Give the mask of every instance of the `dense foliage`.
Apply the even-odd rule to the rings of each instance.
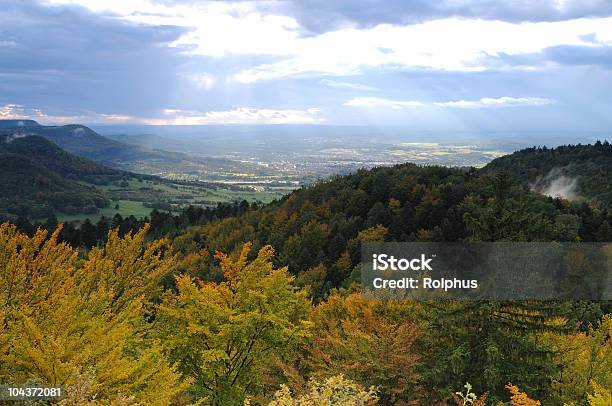
[[[320,182],[266,206],[232,205],[209,209],[190,209],[177,216],[155,212],[141,231],[130,233],[143,225],[137,218],[80,228],[74,248],[60,241],[63,232],[59,227],[51,236],[31,229],[29,236],[8,225],[0,226],[0,316],[5,325],[0,335],[0,380],[14,383],[57,382],[67,386],[72,404],[185,404],[238,405],[245,404],[300,405],[360,404],[401,405],[498,405],[608,405],[612,395],[612,308],[608,302],[413,302],[369,299],[359,295],[360,247],[364,241],[610,241],[610,212],[587,202],[578,205],[534,193],[503,169],[491,175],[476,171],[406,164],[390,168],[378,168]]]
[[[91,187],[80,184],[76,181],[65,178],[43,166],[31,159],[21,155],[4,153],[0,153],[0,202],[0,217],[26,216],[36,218],[43,218],[59,212],[68,213],[94,213],[100,208],[108,206],[110,202],[104,195]]]
[[[608,241],[611,235],[605,225],[612,219],[606,210],[584,204],[576,206],[532,192],[503,171],[491,176],[472,171],[406,164],[390,168],[380,168],[330,180],[296,192],[279,202],[245,214],[194,228],[174,239],[177,249],[188,254],[189,260],[178,267],[205,280],[222,280],[215,259],[206,253],[218,251],[232,252],[249,240],[257,247],[270,244],[278,250],[277,265],[288,265],[298,284],[309,290],[315,302],[336,300],[330,295],[336,288],[345,295],[355,291],[359,282],[361,241],[453,241],[465,239],[480,241]],[[563,334],[597,324],[600,317],[610,312],[610,303],[523,303],[478,302],[469,304],[430,305],[423,309],[413,309],[412,317],[423,313],[418,343],[420,366],[415,368],[404,365],[401,377],[409,382],[417,381],[438,399],[468,380],[478,392],[489,392],[488,401],[502,400],[507,394],[506,385],[510,380],[532,395],[542,398],[551,395],[551,378],[556,372],[553,349],[541,343],[540,333]],[[409,401],[419,393],[419,387],[409,385],[409,394],[406,398],[399,383],[394,383],[392,363],[388,357],[383,370],[368,369],[368,355],[372,355],[375,341],[370,341],[367,354],[352,348],[351,354],[360,359],[344,360],[345,355],[326,353],[330,349],[341,351],[342,345],[359,346],[355,333],[341,332],[359,319],[354,314],[350,321],[343,321],[342,330],[331,330],[334,345],[321,343],[319,352],[325,362],[313,368],[306,353],[302,369],[322,371],[331,368],[348,376],[363,385],[374,384],[386,389],[381,395],[381,402]],[[345,333],[352,337],[351,345],[341,343]],[[388,350],[394,348],[387,342],[377,344]],[[370,322],[360,321],[359,329],[367,328]],[[345,308],[334,313],[347,315],[351,312]],[[319,333],[315,343],[327,335]],[[363,338],[367,331],[360,331],[358,336]],[[358,374],[357,364],[365,370]],[[393,342],[403,342],[400,335]],[[397,324],[393,331],[402,331]],[[402,347],[411,348],[407,341]]]
[[[474,363],[465,367],[484,375],[484,392],[475,386],[455,383],[462,373],[460,339],[467,343],[482,340],[477,330],[487,328],[487,317],[475,325],[465,325],[461,335],[447,334],[457,351],[428,353],[436,347],[452,350],[443,334],[451,323],[431,311],[428,303],[365,300],[357,294],[335,294],[315,306],[307,300],[308,290],[297,287],[286,269],[273,266],[271,246],[263,246],[251,261],[248,243],[237,256],[218,254],[224,279],[221,283],[201,281],[180,272],[182,259],[167,240],[145,241],[146,227],[137,234],[121,237],[110,231],[105,245],[82,254],[57,241],[59,229],[50,236],[43,230],[30,237],[16,231],[15,226],[0,225],[0,311],[0,380],[18,385],[42,383],[66,386],[68,396],[61,404],[97,405],[112,404],[190,404],[237,405],[244,404],[299,405],[365,404],[482,405],[500,398],[512,405],[538,405],[537,397],[549,404],[607,405],[610,399],[612,344],[609,315],[586,331],[518,331],[508,331],[519,341],[538,337],[541,347],[554,355],[547,368],[534,371],[527,358],[512,358],[514,364],[496,373],[505,383],[502,393],[487,385],[490,373]],[[553,386],[526,389],[514,380],[524,381],[534,374],[551,381]],[[441,372],[436,365],[436,357],[454,367]],[[176,286],[164,289],[164,278],[175,276]],[[494,337],[485,337],[485,346],[495,345]],[[503,349],[497,349],[497,357],[503,357]]]
[[[0,226],[0,323],[0,381],[18,384],[35,383],[66,386],[69,391],[69,400],[72,404],[136,402],[143,404],[165,405],[173,395],[181,390],[180,376],[168,362],[158,342],[149,336],[151,327],[143,317],[148,300],[160,290],[159,280],[173,268],[175,258],[164,252],[167,242],[144,243],[145,229],[133,236],[121,239],[112,231],[104,249],[93,249],[83,261],[70,246],[56,242],[59,229],[48,238],[45,231],[39,231],[31,238],[17,232],[14,227],[5,224]]]
[[[44,218],[57,213],[94,213],[100,208],[109,206],[110,202],[101,192],[83,183],[100,184],[123,178],[125,174],[98,164],[87,159],[78,157],[68,153],[46,139],[35,136],[16,136],[11,133],[3,134],[0,130],[0,212],[0,216],[10,217],[25,216],[32,218]]]
[[[504,172],[494,176],[483,175],[477,172],[441,167],[420,167],[413,164],[405,164],[390,168],[383,167],[333,179],[295,192],[278,202],[245,214],[191,229],[175,240],[178,248],[197,246],[213,252],[217,250],[228,252],[251,240],[256,248],[269,243],[279,252],[279,264],[286,264],[299,281],[308,284],[320,293],[315,299],[320,299],[333,288],[348,287],[355,278],[353,274],[360,259],[360,240],[380,239],[386,241],[456,241],[464,239],[483,241],[609,241],[612,235],[608,225],[612,220],[612,214],[606,210],[583,205],[573,206],[564,200],[554,199],[531,192]]]
[[[214,221],[229,217],[241,215],[249,210],[255,210],[258,206],[254,203],[250,204],[244,200],[240,202],[228,203],[219,203],[213,207],[200,207],[190,206],[181,210],[178,214],[153,209],[148,217],[137,218],[133,215],[123,217],[118,213],[110,219],[102,215],[95,224],[86,218],[79,226],[71,223],[64,224],[58,236],[59,241],[68,243],[72,245],[87,248],[104,244],[110,230],[117,230],[120,236],[139,230],[147,224],[149,225],[149,238],[155,238],[166,236],[175,236],[192,226],[202,225]],[[34,235],[38,227],[53,231],[59,223],[56,217],[52,215],[43,222],[32,222],[24,217],[17,218],[14,222],[18,229],[29,235]]]
[[[546,189],[553,182],[560,180],[570,186],[575,180],[575,190],[571,190],[573,199],[578,201],[585,200],[593,204],[602,205],[608,208],[612,208],[612,187],[609,176],[612,171],[612,145],[607,141],[602,142],[598,141],[592,145],[565,145],[554,148],[540,147],[527,148],[505,156],[495,159],[484,168],[485,173],[495,173],[502,170],[507,171],[520,181],[537,189]]]

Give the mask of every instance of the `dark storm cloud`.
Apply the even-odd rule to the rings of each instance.
[[[448,0],[434,1],[429,0],[345,1],[313,0],[300,1],[283,3],[285,9],[296,17],[298,21],[313,32],[327,31],[347,23],[352,23],[362,26],[371,26],[382,23],[403,24],[456,16],[461,17],[499,20],[513,22],[532,21],[556,21],[587,17],[604,17],[612,15],[612,2],[608,0],[568,0],[560,7],[555,0],[519,1],[478,0],[457,2]]]
[[[0,1],[0,104],[13,103],[34,106],[45,106],[50,110],[75,109],[108,112],[118,111],[127,112],[136,104],[144,108],[152,106],[170,92],[176,81],[175,73],[184,59],[177,49],[167,47],[168,43],[178,38],[187,29],[173,26],[146,26],[127,23],[111,17],[97,15],[79,7],[46,7],[30,1]]]

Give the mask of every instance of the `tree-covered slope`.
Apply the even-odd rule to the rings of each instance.
[[[16,154],[33,159],[36,163],[60,175],[71,179],[96,183],[103,183],[114,179],[118,179],[126,173],[101,165],[91,160],[74,155],[65,151],[50,141],[40,136],[0,135],[0,153],[9,153]]]
[[[607,211],[583,205],[577,206],[533,192],[516,182],[504,171],[492,176],[471,170],[404,164],[359,171],[350,176],[340,176],[294,192],[280,201],[256,210],[191,229],[174,239],[175,248],[185,256],[177,271],[209,281],[222,282],[226,275],[214,252],[233,252],[232,258],[237,258],[243,244],[249,242],[257,248],[270,244],[278,253],[275,263],[277,267],[288,266],[298,286],[307,289],[315,303],[333,303],[335,291],[347,295],[360,292],[361,244],[368,241],[609,241],[611,215]],[[488,400],[494,404],[504,399],[508,382],[518,385],[537,398],[552,396],[551,379],[558,371],[551,361],[552,351],[538,340],[537,333],[557,334],[561,330],[596,325],[601,316],[611,311],[608,303],[572,303],[476,301],[423,306],[424,335],[418,343],[421,368],[417,368],[423,387],[433,389],[434,394],[420,404],[444,404],[436,402],[469,381],[476,393],[488,392]],[[324,316],[322,325],[326,326],[316,337],[327,337],[314,352],[323,354],[314,368],[343,371],[363,385],[387,385],[389,380],[373,378],[386,374],[388,364],[375,362],[373,368],[361,375],[348,365],[366,366],[371,343],[363,345],[364,350],[346,358],[343,336],[349,344],[364,333],[336,333],[338,328],[329,324],[335,313],[351,319],[345,309],[334,309]],[[410,404],[410,389],[400,396],[383,389],[381,404]],[[555,324],[562,316],[567,323]],[[419,313],[412,308],[409,314]]]
[[[7,134],[0,132],[0,216],[11,218],[18,216],[33,218],[42,218],[60,213],[71,214],[83,213],[92,214],[109,205],[109,199],[99,190],[92,185],[107,184],[112,181],[118,181],[135,175],[107,167],[85,158],[77,156],[65,151],[50,141],[42,137],[11,132]]]
[[[606,141],[596,143],[592,145],[570,145],[553,148],[527,148],[506,156],[495,159],[482,170],[485,174],[493,174],[503,170],[510,173],[522,183],[533,189],[553,196],[558,195],[573,201],[587,201],[593,204],[599,204],[612,209],[612,145]]]
[[[421,167],[411,163],[396,166],[362,170],[350,176],[340,176],[294,192],[280,201],[251,212],[190,230],[176,241],[188,250],[231,251],[248,241],[254,241],[256,246],[271,244],[279,253],[280,263],[288,265],[290,270],[303,280],[316,279],[319,294],[323,294],[331,288],[351,284],[354,267],[360,262],[360,242],[366,240],[403,241],[454,241],[466,239],[486,241],[538,241],[553,240],[570,241],[607,240],[611,237],[609,224],[612,220],[608,211],[594,210],[586,205],[573,207],[563,200],[555,199],[528,190],[503,173],[495,176],[445,167]]]
[[[508,389],[518,397],[516,386],[544,404],[583,404],[587,393],[594,393],[589,380],[610,388],[610,302],[503,301],[427,302],[370,300],[359,295],[360,244],[365,241],[577,241],[610,240],[610,212],[587,204],[574,205],[533,192],[502,170],[493,176],[479,171],[405,164],[359,171],[349,176],[338,176],[294,192],[279,201],[260,208],[243,207],[230,217],[206,216],[219,219],[187,230],[168,227],[171,239],[145,244],[144,231],[119,241],[116,231],[106,234],[107,246],[90,250],[73,266],[56,266],[66,276],[84,279],[65,279],[74,287],[66,298],[100,310],[79,296],[92,280],[116,282],[116,278],[105,278],[106,272],[131,278],[119,281],[121,290],[112,295],[90,295],[86,298],[112,298],[112,309],[133,309],[146,322],[121,314],[144,335],[161,346],[162,352],[151,361],[154,366],[172,365],[190,388],[182,394],[185,403],[242,404],[247,396],[258,404],[266,404],[278,384],[287,383],[294,392],[310,380],[340,374],[364,387],[374,386],[381,405],[418,404],[448,404],[449,398],[464,386],[482,397],[473,404],[496,404],[509,401]],[[114,368],[120,361],[99,365],[98,360],[49,352],[72,367],[91,372],[88,379],[95,383],[97,399],[113,399],[115,387],[105,387],[96,373]],[[99,312],[107,317],[102,323],[115,339],[107,348],[130,349],[112,352],[136,358],[132,339],[112,329],[113,313]],[[4,376],[29,378],[39,373],[38,362],[18,364],[4,362]],[[19,247],[8,245],[0,259],[23,258],[21,246],[29,241],[5,226],[0,235],[7,242],[19,237]],[[165,222],[178,220],[153,212],[150,219],[152,229],[163,230]],[[27,354],[42,344],[15,340],[10,344]],[[150,270],[156,281],[116,271],[122,269]],[[15,303],[16,316],[31,302],[18,302],[19,297],[28,298],[36,291],[30,290],[6,303]],[[34,326],[65,326],[65,319],[56,317],[51,324],[44,319],[31,319]],[[127,305],[147,295],[151,298],[145,307]],[[81,234],[93,233],[92,225],[84,222]],[[48,335],[56,349],[54,332],[65,332],[54,327]],[[19,321],[9,326],[18,333],[24,324]],[[136,379],[142,388],[141,368],[136,368]],[[67,249],[49,239],[49,248]],[[100,323],[84,323],[83,332]],[[22,265],[17,274],[27,274],[29,268]],[[192,209],[185,216],[203,217]],[[103,266],[87,267],[90,259]],[[144,396],[152,390],[142,390],[134,396]],[[69,349],[74,334],[66,335]],[[113,285],[101,287],[113,293]],[[68,368],[58,371],[68,376]],[[94,236],[88,246],[96,245]]]
[[[37,135],[45,138],[51,141],[67,151],[77,155],[108,164],[118,160],[130,160],[143,154],[143,149],[118,142],[102,136],[84,125],[65,125],[63,126],[23,126],[5,127],[0,130],[0,134],[11,135]]]
[[[121,142],[103,136],[86,126],[73,124],[61,126],[46,126],[31,124],[19,125],[17,120],[0,120],[0,135],[16,137],[27,135],[36,135],[49,140],[68,152],[97,162],[115,168],[128,170],[133,169],[133,163],[141,161],[152,162],[162,162],[171,167],[189,159],[187,155],[173,152],[161,151]]]
[[[0,152],[0,215],[13,216],[46,217],[56,212],[71,213],[94,213],[99,208],[108,206],[109,202],[100,192],[65,177],[38,162],[32,157],[12,153]]]

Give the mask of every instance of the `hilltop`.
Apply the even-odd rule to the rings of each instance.
[[[61,176],[76,180],[85,181],[93,183],[106,183],[111,180],[116,180],[128,174],[122,171],[116,170],[97,163],[89,159],[74,155],[64,150],[52,142],[42,137],[34,135],[12,135],[0,134],[0,153],[9,153],[21,155],[30,158],[40,165],[53,172],[57,172]]]
[[[109,166],[122,169],[129,169],[128,163],[136,160],[159,159],[165,157],[163,153],[132,145],[119,142],[100,135],[87,126],[74,124],[59,126],[42,126],[37,123],[30,125],[14,125],[22,121],[11,120],[7,121],[0,121],[0,134],[16,136],[33,135],[45,138],[67,151],[73,154],[90,159]]]
[[[601,205],[608,208],[612,208],[612,182],[609,177],[612,172],[612,146],[608,141],[598,142],[592,145],[566,145],[555,148],[539,147],[527,148],[496,159],[491,162],[481,170],[486,174],[494,174],[505,170],[523,184],[533,190],[554,197],[561,197],[577,203],[585,201],[595,205]]]
[[[0,134],[16,137],[27,135],[36,135],[47,139],[68,152],[116,169],[144,175],[152,175],[175,181],[190,181],[221,182],[225,180],[244,181],[242,174],[246,172],[267,175],[271,174],[263,167],[255,163],[215,157],[201,156],[180,152],[157,149],[134,143],[132,138],[120,136],[103,136],[85,125],[75,124],[56,126],[43,126],[34,121],[20,120],[0,120]],[[263,194],[263,200],[269,200],[281,194],[269,187]],[[253,187],[246,187],[245,191],[254,191]]]
[[[564,200],[551,198],[530,190],[503,172],[492,176],[485,172],[444,167],[403,164],[391,167],[380,167],[330,179],[295,191],[282,199],[257,210],[186,231],[176,242],[188,249],[231,252],[246,242],[254,242],[256,248],[269,243],[279,252],[279,264],[287,264],[301,283],[314,285],[315,295],[324,295],[332,288],[351,285],[357,276],[355,268],[360,261],[360,241],[608,241],[612,236],[610,228],[611,212],[570,205]]]
[[[30,119],[22,120],[16,120],[10,119],[12,120],[0,120],[0,128],[13,128],[18,127],[16,128],[27,127],[40,127],[41,125],[37,122],[34,120],[28,120]]]
[[[106,183],[112,180],[121,179],[123,173],[103,166],[89,160],[67,153],[46,139],[35,136],[20,136],[0,135],[0,214],[18,216],[44,217],[57,213],[73,214],[78,213],[95,213],[99,209],[108,206],[110,202],[101,192],[83,183],[87,181],[94,183]]]

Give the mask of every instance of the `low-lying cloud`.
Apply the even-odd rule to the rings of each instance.
[[[145,119],[142,121],[146,124],[157,125],[194,125],[217,124],[313,124],[321,122],[325,120],[319,116],[320,108],[309,108],[304,110],[294,109],[273,109],[257,108],[239,107],[231,110],[202,112],[194,111],[187,111],[176,109],[168,109],[164,110],[165,118]]]
[[[538,97],[514,97],[504,96],[497,98],[483,98],[476,100],[460,100],[436,102],[429,103],[412,100],[396,100],[374,97],[360,97],[354,98],[344,103],[345,106],[366,107],[389,107],[395,109],[399,109],[411,107],[432,106],[447,108],[475,109],[480,108],[513,107],[530,106],[542,106],[554,103],[554,99]]]
[[[555,101],[553,99],[537,97],[506,97],[494,98],[482,98],[478,100],[463,100],[443,102],[436,102],[435,105],[441,107],[468,108],[506,107],[529,106],[539,106],[551,104]]]
[[[11,119],[15,120],[30,119],[36,120],[44,124],[54,124],[58,125],[75,123],[96,124],[114,124],[118,123],[129,124],[170,125],[238,124],[316,124],[326,121],[320,114],[320,109],[316,107],[304,109],[281,109],[238,107],[230,110],[216,111],[200,111],[176,109],[165,109],[161,111],[161,117],[139,117],[126,115],[94,113],[67,115],[50,115],[40,109],[30,108],[15,104],[7,104],[0,107],[0,119]]]
[[[329,87],[346,89],[362,91],[376,91],[380,89],[372,86],[359,83],[341,81],[337,80],[327,79],[322,79],[319,83]]]
[[[55,115],[49,114],[41,109],[28,107],[18,104],[10,103],[0,106],[0,119],[17,120],[22,120],[29,119],[39,121],[44,124],[58,125],[78,123],[126,123],[134,121],[133,117],[127,115],[115,114],[90,113],[69,115]]]
[[[566,174],[566,168],[553,168],[549,173],[544,176],[538,177],[531,185],[531,190],[535,191],[554,198],[562,198],[572,202],[580,201],[581,197],[578,192],[578,178],[570,176]]]
[[[425,104],[419,101],[401,100],[394,100],[382,98],[374,97],[358,97],[350,100],[343,104],[346,106],[361,107],[389,107],[395,109],[400,109],[410,107],[417,107],[422,106]]]

